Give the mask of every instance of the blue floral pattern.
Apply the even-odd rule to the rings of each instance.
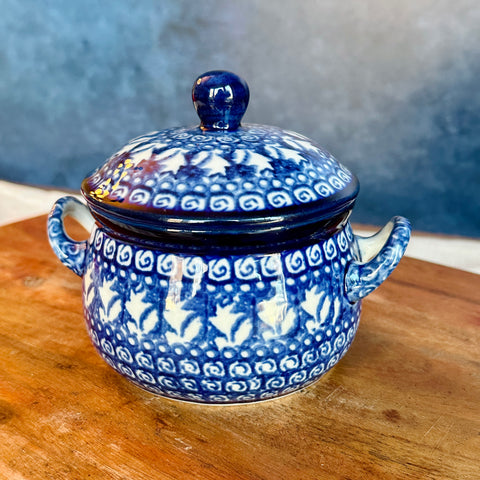
[[[249,90],[245,82],[230,72],[212,71],[196,79],[192,97],[201,121],[200,127],[169,129],[135,138],[83,181],[82,190],[90,209],[70,196],[57,201],[48,219],[48,235],[54,251],[63,263],[83,278],[83,305],[88,331],[95,347],[109,365],[142,388],[172,398],[209,403],[233,403],[263,400],[287,394],[310,384],[335,365],[347,351],[357,330],[361,307],[360,299],[380,285],[396,266],[408,243],[410,224],[399,216],[372,240],[354,237],[347,219],[358,191],[358,180],[329,153],[300,134],[273,127],[239,124],[248,102]],[[70,240],[64,229],[64,216],[71,215],[92,232],[89,241]]]
[[[211,212],[248,212],[270,210],[296,205],[303,205],[327,198],[345,189],[352,181],[353,175],[330,154],[302,135],[272,127],[257,125],[246,125],[232,132],[204,132],[199,128],[181,128],[165,130],[136,138],[114,155],[88,179],[84,187],[87,197],[119,205],[133,205],[149,211]]]
[[[348,267],[345,277],[345,283],[347,298],[352,302],[358,301],[365,297],[376,289],[389,276],[399,263],[404,254],[410,239],[411,233],[411,226],[409,221],[403,217],[398,216],[393,218],[385,228],[391,231],[387,240],[379,252],[371,259],[360,259],[351,263]],[[381,231],[376,235],[381,235]],[[374,240],[376,236],[370,238]]]
[[[78,275],[82,275],[84,270],[84,266],[86,254],[87,241],[74,241],[65,232],[63,221],[64,217],[75,212],[76,209],[85,209],[84,205],[73,197],[67,196],[58,200],[50,213],[48,221],[48,236],[50,244],[56,255],[64,264]]]
[[[279,253],[241,256],[205,257],[172,254],[144,248],[115,240],[99,227],[91,240],[84,279],[84,301],[87,324],[93,343],[105,360],[116,370],[143,388],[169,397],[208,403],[244,402],[269,398],[288,393],[311,383],[338,362],[351,344],[358,325],[361,304],[352,304],[343,296],[343,274],[345,267],[352,259],[355,240],[349,226],[329,240],[303,248]]]

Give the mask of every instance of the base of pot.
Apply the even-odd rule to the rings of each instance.
[[[143,390],[161,397],[188,403],[212,405],[242,405],[278,399],[292,394],[312,385],[325,376],[345,355],[353,340],[356,328],[351,331],[351,340],[337,353],[329,357],[328,362],[315,364],[308,373],[303,369],[295,369],[282,387],[266,389],[265,385],[269,384],[269,378],[255,378],[255,382],[246,380],[241,383],[233,378],[224,383],[224,391],[220,393],[212,393],[181,390],[180,385],[195,385],[208,383],[210,379],[198,376],[194,379],[193,375],[176,377],[172,376],[169,380],[171,388],[166,388],[162,375],[156,375],[155,384],[152,384],[154,376],[148,377],[149,381],[139,381],[139,371],[135,372],[118,358],[113,358],[94,343],[99,354],[114,370],[131,383]],[[242,386],[245,390],[241,392],[225,392],[230,386]],[[296,378],[300,379],[297,383],[293,383]],[[247,390],[249,385],[252,390]],[[176,386],[176,391],[172,388]]]

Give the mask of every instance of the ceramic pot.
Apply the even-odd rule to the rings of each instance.
[[[299,134],[272,127],[239,123],[250,98],[247,84],[230,72],[216,71],[201,75],[194,83],[193,100],[202,122],[199,127],[170,129],[140,137],[129,143],[83,181],[82,192],[87,205],[70,196],[59,199],[54,206],[48,220],[48,238],[60,261],[83,278],[83,305],[88,332],[97,351],[117,372],[144,389],[171,398],[204,403],[235,403],[265,400],[292,392],[317,380],[340,360],[351,344],[358,326],[362,299],[380,285],[399,263],[410,237],[410,223],[402,217],[394,217],[379,233],[369,238],[355,237],[348,220],[358,192],[358,179],[325,150]],[[63,222],[67,214],[77,219],[91,234],[87,241],[74,241],[66,234]]]

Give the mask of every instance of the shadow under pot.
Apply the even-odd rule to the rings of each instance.
[[[56,201],[48,220],[48,234],[53,250],[64,264],[83,278],[83,300],[86,325],[94,346],[107,363],[127,379],[150,392],[180,400],[215,404],[259,401],[288,394],[316,381],[342,358],[352,343],[359,322],[361,299],[378,287],[395,268],[405,251],[410,235],[410,224],[404,217],[394,217],[379,233],[367,239],[353,235],[349,219],[358,191],[358,179],[325,150],[300,134],[269,126],[239,123],[250,98],[247,84],[230,72],[216,71],[199,76],[191,94],[202,124],[197,127],[167,129],[134,139],[83,180],[82,191],[86,204],[69,195]],[[75,217],[91,234],[87,241],[73,241],[64,230],[64,217]]]

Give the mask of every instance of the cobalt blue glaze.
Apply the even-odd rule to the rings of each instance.
[[[249,88],[245,81],[233,73],[224,71],[210,71],[198,77],[195,81],[192,90],[192,99],[196,110],[201,120],[201,128],[204,130],[210,130],[225,131],[236,130],[240,125],[241,120],[247,108],[249,100]]]
[[[369,238],[355,237],[348,220],[359,188],[356,178],[330,154],[301,135],[276,128],[256,125],[238,126],[248,100],[248,86],[229,72],[210,72],[198,78],[192,93],[203,124],[199,127],[156,132],[133,140],[83,181],[82,188],[88,207],[73,197],[58,199],[48,219],[49,241],[60,260],[83,279],[83,307],[88,331],[96,349],[109,365],[132,382],[149,391],[172,398],[203,403],[233,403],[259,401],[284,395],[311,384],[338,362],[350,346],[358,326],[362,298],[379,286],[395,268],[407,247],[411,227],[406,219],[395,216],[380,233]],[[91,232],[89,240],[80,242],[70,239],[64,229],[64,217],[73,216]]]
[[[48,220],[48,235],[51,246],[58,258],[69,268],[79,276],[83,275],[86,257],[87,241],[76,242],[72,241],[65,231],[63,222],[65,217],[70,215],[78,218],[81,223],[85,226],[89,231],[93,225],[93,218],[90,223],[83,220],[85,210],[85,206],[72,197],[69,196],[58,199],[53,207]]]
[[[218,231],[222,234],[255,236],[256,244],[272,242],[271,232],[277,237],[295,237],[299,228],[329,219],[351,209],[358,193],[358,180],[329,153],[301,135],[276,128],[257,125],[244,125],[235,131],[226,133],[204,132],[198,128],[179,128],[153,133],[134,139],[82,182],[82,191],[94,215],[104,224],[109,222],[144,233],[184,235],[193,231],[198,238],[202,236],[210,237]]]
[[[106,361],[116,370],[147,390],[174,398],[211,403],[243,402],[271,398],[291,392],[314,381],[333,366],[343,356],[353,339],[358,323],[360,303],[351,304],[343,294],[343,269],[352,259],[354,237],[349,227],[327,241],[304,248],[263,255],[190,256],[165,253],[116,241],[101,229],[97,230],[88,249],[87,267],[84,277],[84,298],[86,320],[94,345]]]
[[[349,223],[332,237],[310,244],[269,253],[190,255],[163,251],[162,244],[145,246],[134,237],[118,236],[97,223],[88,241],[78,242],[69,239],[63,228],[64,211],[68,211],[78,219],[78,212],[86,207],[73,197],[64,197],[57,202],[49,217],[50,242],[64,264],[83,277],[83,305],[88,331],[95,347],[108,364],[138,386],[155,393],[172,398],[205,403],[234,403],[264,400],[286,394],[313,383],[341,359],[351,344],[358,326],[362,298],[380,285],[396,266],[407,244],[410,231],[408,221],[401,217],[392,219],[388,234],[377,247],[380,253],[367,262],[362,262],[362,243],[368,240],[353,236]]]
[[[205,236],[217,243],[219,238],[212,239],[216,231],[222,234],[255,236],[254,243],[278,242],[281,237],[297,237],[297,229],[350,211],[358,193],[358,182],[355,176],[323,148],[300,134],[275,127],[251,124],[237,126],[231,131],[205,127],[207,113],[213,111],[223,115],[222,125],[230,125],[231,111],[242,115],[248,99],[248,88],[243,80],[227,72],[210,72],[199,77],[193,86],[193,97],[201,118],[201,127],[174,128],[152,133],[135,138],[117,152],[82,182],[82,192],[96,218],[103,224],[113,224],[146,235],[173,235],[178,244],[178,237],[193,233],[198,237]],[[217,93],[227,88],[232,94],[227,106],[220,108],[220,103],[225,104],[225,96]],[[273,231],[275,239],[270,238]]]
[[[113,237],[103,228],[96,226],[88,242],[78,242],[85,246],[87,254],[83,264],[75,263],[74,272],[83,274],[84,313],[91,338],[99,353],[114,369],[147,390],[174,398],[210,403],[226,403],[262,400],[286,394],[313,382],[339,361],[351,343],[358,325],[360,302],[350,303],[343,294],[343,270],[352,261],[355,250],[355,239],[349,226],[324,242],[271,254],[200,256],[165,253],[160,249],[145,248]],[[65,196],[51,213],[50,225],[56,225],[62,214],[60,210],[79,201]],[[62,237],[62,252],[77,243]],[[55,244],[59,235],[50,238]]]
[[[383,283],[400,261],[406,249],[410,239],[411,233],[411,226],[409,221],[402,217],[395,217],[376,235],[389,234],[389,239],[375,256],[374,258],[359,258],[359,261],[353,262],[348,266],[345,277],[347,296],[350,302],[355,302],[365,297],[376,289],[379,283]],[[375,243],[375,237],[368,239],[359,238],[358,242],[366,242]],[[365,281],[365,279],[372,279],[372,282]],[[365,251],[365,249],[360,248],[359,252]]]

